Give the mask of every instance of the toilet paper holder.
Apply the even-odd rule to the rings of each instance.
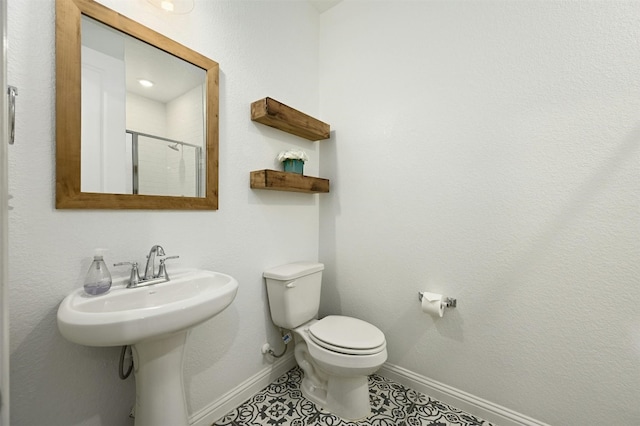
[[[442,303],[445,307],[450,308],[455,308],[457,305],[457,301],[455,298],[445,297],[442,299]],[[423,296],[423,292],[418,292],[419,300],[421,302],[422,302]]]

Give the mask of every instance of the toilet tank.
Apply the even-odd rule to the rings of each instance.
[[[322,272],[324,268],[323,263],[307,262],[296,262],[272,268],[262,273],[266,281],[268,298],[272,320],[275,325],[287,329],[293,329],[312,319],[317,318],[320,301]]]

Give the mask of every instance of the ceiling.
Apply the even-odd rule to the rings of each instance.
[[[318,12],[322,13],[327,10],[331,8],[343,0],[308,0],[318,11]]]

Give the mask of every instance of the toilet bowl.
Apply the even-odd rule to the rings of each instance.
[[[295,360],[304,372],[301,390],[304,396],[320,407],[339,417],[350,420],[358,420],[366,417],[371,413],[367,376],[377,371],[387,359],[386,341],[383,333],[375,326],[359,319],[346,316],[332,315],[317,320],[320,300],[321,277],[324,264],[312,262],[297,262],[273,268],[263,273],[266,280],[271,316],[275,325],[293,331],[295,347]]]
[[[354,318],[341,316],[331,316],[320,320],[313,320],[294,329],[295,353],[296,361],[304,373],[301,388],[303,395],[317,405],[340,417],[351,420],[357,420],[367,417],[371,412],[370,406],[367,376],[376,372],[387,359],[386,343],[382,332],[370,324]],[[362,325],[370,327],[377,334],[376,339],[371,341],[370,347],[345,348],[336,344],[337,339],[333,340],[331,335],[324,336],[329,341],[322,341],[310,331],[317,325],[324,325],[325,320],[335,324],[342,324],[341,328],[333,329],[337,334],[350,334],[350,330],[362,328]],[[357,322],[361,323],[360,327],[350,328]]]

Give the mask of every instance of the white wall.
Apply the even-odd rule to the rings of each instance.
[[[166,111],[168,126],[168,137],[195,145],[201,146],[204,139],[204,129],[205,127],[203,109],[206,107],[203,98],[203,94],[205,90],[204,84],[195,87],[182,95],[172,100],[166,104]]]
[[[152,244],[162,244],[168,255],[181,255],[175,266],[209,268],[234,275],[241,285],[236,299],[224,313],[193,330],[188,346],[184,372],[190,414],[195,413],[267,365],[259,349],[267,339],[275,345],[278,331],[271,326],[261,271],[295,259],[318,259],[318,195],[254,191],[249,189],[249,171],[273,166],[278,151],[291,147],[305,148],[311,159],[307,166],[309,173],[318,173],[318,145],[277,131],[250,121],[250,103],[268,95],[316,116],[318,112],[318,13],[306,3],[276,2],[196,1],[196,10],[190,15],[167,17],[143,1],[103,0],[104,4],[155,29],[220,63],[220,210],[213,212],[111,211],[54,210],[55,139],[54,74],[54,0],[9,0],[9,83],[19,87],[17,141],[11,152],[9,176],[14,209],[10,214],[10,265],[9,290],[11,315],[12,425],[130,425],[129,410],[134,402],[134,381],[121,382],[117,375],[119,348],[88,348],[65,341],[56,329],[56,309],[64,296],[81,285],[94,247],[109,247],[107,262],[135,260],[141,263]],[[111,268],[113,274],[126,274],[125,270]]]
[[[85,46],[81,46],[81,84],[83,88],[81,99],[81,138],[83,142],[81,148],[81,191],[86,192],[105,192],[121,194],[126,193],[126,150],[124,134],[126,122],[124,106],[125,88],[125,72],[123,60]]]
[[[346,0],[321,16],[320,80],[321,116],[335,129],[335,138],[321,144],[321,175],[332,179],[332,191],[321,203],[320,258],[325,264],[324,311],[356,315],[380,326],[388,338],[389,362],[553,425],[636,425],[640,420],[640,310],[639,260],[640,218],[640,3],[624,1],[486,1],[358,2]],[[426,289],[458,298],[458,307],[436,321],[420,312],[417,293]]]
[[[167,137],[167,125],[166,116],[167,118],[166,104],[137,94],[132,92],[126,92],[126,129],[134,131],[158,136]]]

